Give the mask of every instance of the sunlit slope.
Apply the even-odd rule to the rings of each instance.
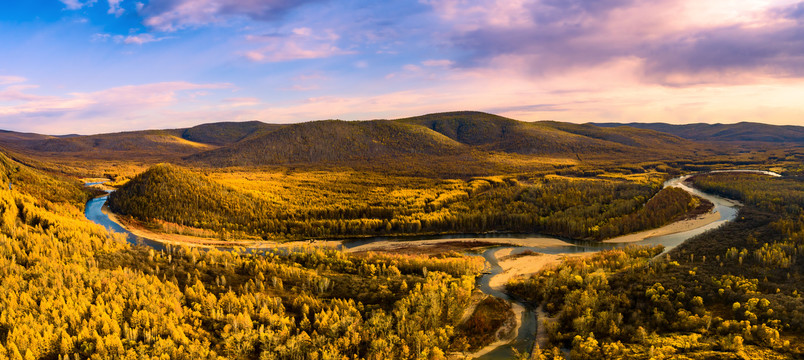
[[[362,161],[391,160],[409,156],[435,156],[465,154],[468,149],[462,144],[432,130],[419,126],[384,120],[347,122],[349,121],[328,120],[289,125],[269,133],[240,142],[231,146],[202,153],[189,157],[188,160],[215,166],[240,166],[282,164],[350,163]]]
[[[156,218],[183,225],[219,230],[230,224],[230,230],[240,230],[247,222],[251,222],[258,211],[269,212],[266,203],[244,192],[240,192],[211,181],[199,174],[173,165],[160,164],[137,176],[110,196],[108,203],[111,209],[115,212],[141,219]],[[242,221],[227,222],[231,219],[239,219]]]
[[[77,181],[44,173],[15,161],[11,159],[4,154],[0,152],[0,187],[18,192],[32,197],[38,205],[45,203],[69,203],[78,208],[83,208],[84,204],[90,198],[90,193]]]

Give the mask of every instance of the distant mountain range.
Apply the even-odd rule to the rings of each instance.
[[[745,142],[800,143],[804,143],[804,126],[782,126],[748,122],[741,122],[734,124],[706,124],[702,123],[678,125],[663,123],[630,123],[626,124],[616,123],[592,123],[592,125],[609,128],[618,128],[625,126],[636,128],[653,130],[675,135],[689,140],[702,141]]]
[[[706,142],[781,142],[804,143],[804,127],[745,123],[722,125],[695,124],[681,125],[635,123],[627,124],[602,123],[598,124],[574,124],[551,121],[523,122],[487,113],[466,111],[431,114],[394,120],[346,121],[328,120],[289,124],[269,124],[256,121],[210,123],[182,129],[152,130],[81,136],[56,136],[0,131],[0,145],[14,151],[34,155],[98,159],[133,159],[175,161],[207,166],[244,166],[308,164],[330,165],[380,164],[399,159],[415,159],[419,161],[440,161],[454,156],[465,163],[485,161],[489,154],[509,154],[513,156],[537,156],[574,159],[661,158],[668,154],[691,154],[706,148]]]

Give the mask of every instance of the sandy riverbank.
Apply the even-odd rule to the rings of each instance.
[[[524,276],[536,273],[547,267],[558,265],[566,259],[588,256],[595,253],[593,252],[572,254],[564,254],[556,255],[536,253],[510,256],[513,249],[509,248],[498,251],[495,255],[503,271],[490,279],[489,285],[493,290],[503,291],[506,283],[511,279],[518,276]]]
[[[454,238],[423,240],[406,240],[402,238],[394,240],[383,240],[349,248],[343,248],[347,252],[390,252],[403,253],[415,250],[420,253],[434,252],[444,252],[445,248],[457,243],[477,243],[479,247],[492,246],[572,246],[572,244],[556,239],[547,237],[525,238],[467,238]],[[215,238],[153,232],[135,221],[126,221],[119,217],[105,205],[101,211],[113,221],[136,236],[167,244],[204,247],[215,247],[238,246],[253,248],[265,248],[306,246],[329,247],[338,247],[345,242],[341,240],[309,240],[284,242],[253,240],[243,240],[226,241]]]
[[[138,237],[144,238],[166,244],[181,246],[192,246],[209,248],[218,247],[232,247],[263,248],[268,249],[275,248],[305,246],[332,247],[338,247],[343,242],[334,240],[291,241],[286,242],[247,240],[226,241],[214,238],[193,236],[177,234],[159,233],[149,230],[135,222],[125,221],[119,217],[104,205],[101,210],[111,220]]]
[[[701,215],[691,219],[686,219],[674,222],[659,228],[643,231],[605,240],[602,242],[609,243],[628,243],[641,241],[647,238],[666,235],[693,230],[705,226],[721,219],[721,215],[718,211]]]
[[[490,246],[514,246],[533,247],[556,246],[572,246],[572,244],[553,238],[546,237],[526,238],[477,238],[467,237],[465,238],[454,238],[423,240],[405,240],[401,238],[397,240],[382,240],[354,247],[348,250],[351,252],[374,251],[393,252],[403,252],[407,249],[418,249],[427,252],[427,248],[435,247],[436,248],[441,245],[457,243],[473,243],[484,244]]]

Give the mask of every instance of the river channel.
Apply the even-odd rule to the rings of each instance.
[[[714,206],[711,211],[720,214],[719,219],[706,225],[691,230],[660,236],[648,237],[636,242],[622,243],[607,243],[578,241],[552,238],[537,234],[488,234],[464,236],[454,235],[423,237],[418,239],[447,239],[453,241],[501,238],[546,239],[545,246],[508,246],[496,247],[486,250],[482,254],[486,261],[485,274],[478,279],[478,288],[484,293],[513,302],[525,308],[516,337],[511,343],[501,346],[481,356],[480,359],[509,359],[513,357],[512,346],[521,352],[529,352],[533,345],[538,324],[534,309],[512,298],[507,294],[490,286],[491,279],[502,272],[496,256],[497,251],[510,250],[510,254],[518,254],[528,250],[546,254],[569,254],[602,251],[630,245],[663,245],[666,253],[688,239],[718,227],[736,218],[740,206],[733,201],[699,191],[683,183],[691,174],[667,180],[662,186],[667,187],[678,187],[692,194],[712,202]],[[102,210],[109,195],[105,195],[88,201],[85,212],[86,218],[112,231],[126,234],[128,242],[137,245],[145,245],[158,250],[165,250],[165,245],[157,241],[138,237],[111,220]],[[343,247],[347,249],[365,245],[378,241],[388,241],[390,238],[373,238],[356,241],[344,242]],[[777,173],[753,170],[728,170],[728,172],[752,172],[778,177]],[[555,240],[563,241],[566,245],[555,245]],[[94,185],[100,183],[90,183],[86,186]]]

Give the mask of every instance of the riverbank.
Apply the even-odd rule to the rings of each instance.
[[[432,252],[431,250],[436,249],[440,252],[452,250],[446,247],[458,243],[476,244],[480,247],[503,246],[526,247],[552,247],[573,246],[573,244],[555,238],[545,237],[521,238],[479,238],[467,237],[465,238],[456,238],[421,240],[406,240],[402,239],[396,240],[381,240],[350,248],[349,251],[356,252],[368,251],[379,252],[387,252],[404,253],[410,250],[416,250],[420,252]]]
[[[161,243],[177,246],[192,246],[206,248],[235,247],[242,247],[254,249],[266,249],[287,247],[308,246],[329,247],[336,248],[342,245],[342,241],[336,240],[322,240],[294,241],[286,242],[247,240],[227,241],[214,238],[190,236],[186,235],[154,232],[145,227],[137,221],[127,220],[119,216],[110,210],[105,204],[101,210],[110,220],[136,236]]]
[[[345,252],[361,252],[424,253],[442,253],[450,251],[463,251],[473,248],[482,248],[500,246],[527,247],[556,247],[573,246],[573,244],[555,238],[545,237],[519,238],[483,238],[468,237],[464,238],[453,238],[422,240],[386,239],[351,247],[342,246]],[[135,220],[128,220],[117,215],[104,205],[101,210],[110,220],[136,236],[170,245],[185,245],[209,248],[239,246],[237,247],[260,248],[290,247],[303,245],[335,248],[343,245],[347,242],[340,240],[309,240],[282,242],[259,240],[243,240],[227,241],[214,238],[156,232],[150,230]]]
[[[511,255],[514,249],[512,247],[498,250],[495,254],[502,272],[492,277],[489,282],[491,288],[498,291],[504,291],[505,284],[514,277],[534,274],[548,267],[556,266],[565,260],[571,258],[578,258],[592,255],[595,252],[589,252],[570,254],[554,254],[530,253]]]
[[[718,212],[711,212],[689,219],[683,219],[658,228],[624,235],[602,241],[605,243],[630,243],[642,241],[648,238],[673,234],[692,230],[703,227],[720,220],[722,215]]]

